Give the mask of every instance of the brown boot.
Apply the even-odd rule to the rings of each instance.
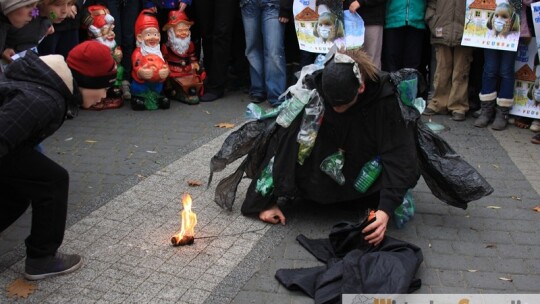
[[[474,125],[477,127],[484,128],[490,123],[494,116],[495,112],[495,104],[496,106],[495,100],[492,100],[488,101],[481,101],[481,112],[479,117],[475,120]]]

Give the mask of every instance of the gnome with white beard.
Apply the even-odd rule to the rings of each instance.
[[[165,60],[167,61],[170,70],[170,74],[165,84],[164,92],[169,98],[183,102],[191,105],[199,103],[199,97],[202,93],[203,81],[206,73],[202,73],[195,52],[195,47],[191,39],[191,35],[190,28],[193,24],[183,11],[172,10],[168,16],[168,23],[163,27],[163,31],[167,31],[168,37],[167,44],[163,44],[161,49]]]
[[[114,25],[115,20],[106,7],[102,5],[92,5],[87,8],[85,19],[84,17],[83,22],[88,31],[88,37],[103,44],[109,48],[112,56],[117,66],[117,75],[116,80],[113,85],[107,92],[107,97],[105,98],[99,103],[91,107],[90,109],[99,110],[115,108],[121,107],[123,104],[123,93],[121,88],[124,69],[121,65],[123,54],[121,48],[117,44],[115,40]]]
[[[132,55],[132,75],[131,94],[132,92],[131,105],[132,109],[137,111],[142,110],[168,109],[170,105],[169,99],[161,95],[163,88],[163,84],[170,72],[167,64],[164,59],[160,49],[160,32],[158,22],[154,12],[150,9],[144,9],[139,15],[135,24],[135,31],[137,42],[137,46]]]

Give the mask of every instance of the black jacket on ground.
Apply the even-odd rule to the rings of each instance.
[[[60,77],[33,52],[27,52],[26,56],[8,65],[4,74],[0,75],[0,160],[8,154],[26,147],[33,147],[54,133],[63,123],[66,113],[66,103],[74,97]]]
[[[395,95],[395,88],[386,73],[381,73],[378,81],[367,81],[365,92],[359,96],[359,101],[345,113],[339,114],[333,111],[322,92],[325,108],[324,118],[318,133],[313,150],[302,166],[297,163],[299,145],[296,140],[303,114],[299,114],[288,128],[277,127],[268,145],[262,169],[275,154],[273,170],[274,190],[272,194],[264,197],[254,190],[259,176],[254,178],[249,188],[241,210],[245,214],[257,213],[275,204],[277,197],[301,197],[324,204],[358,200],[368,197],[378,200],[378,208],[390,215],[402,202],[407,189],[414,187],[419,177],[415,139],[415,128],[413,124],[406,125],[402,117],[399,105]],[[364,164],[379,155],[383,165],[383,170],[381,175],[364,195],[354,189],[353,184]],[[321,162],[330,155],[336,153],[340,149],[346,150],[343,171],[346,181],[342,187],[320,170]],[[306,80],[308,87],[315,88],[321,93],[321,72],[315,72],[312,76],[308,76]]]
[[[354,224],[345,222],[336,224],[333,228],[328,239],[311,240],[301,234],[297,238],[300,244],[326,266],[294,269],[279,269],[274,277],[289,290],[301,290],[313,299],[316,304],[340,303],[341,294],[381,294],[410,293],[421,287],[421,280],[414,278],[423,259],[422,249],[413,244],[386,236],[378,247],[374,247],[364,241],[361,230],[368,224],[365,220],[362,224]]]

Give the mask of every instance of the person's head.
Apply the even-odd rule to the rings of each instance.
[[[69,53],[66,61],[79,88],[82,96],[82,108],[88,108],[100,102],[102,98],[106,97],[107,89],[113,84],[116,79],[116,64],[111,56],[110,49],[104,45],[96,41],[85,41],[72,49]]]
[[[494,12],[490,16],[487,23],[487,28],[493,31],[497,36],[500,35],[505,36],[510,32],[519,31],[520,22],[518,14],[516,14],[513,7],[507,3],[502,2],[498,4]]]
[[[101,5],[92,5],[87,8],[87,16],[83,20],[83,24],[88,27],[88,32],[89,38],[94,39],[106,45],[111,49],[116,47],[115,35],[114,30],[115,26],[114,24],[115,20],[106,7]]]
[[[56,24],[60,23],[65,20],[68,16],[68,14],[71,10],[72,6],[75,4],[75,0],[40,0],[38,4],[41,16],[48,17],[52,22]]]
[[[0,7],[1,11],[7,18],[13,27],[17,28],[21,28],[30,22],[34,16],[33,13],[38,2],[38,0],[20,1],[22,0],[0,0]]]
[[[179,54],[182,54],[189,48],[191,35],[190,28],[192,26],[193,22],[190,21],[187,16],[184,12],[176,11],[170,11],[169,16],[168,23],[163,27],[163,31],[167,32],[169,38],[167,44],[170,47]]]
[[[370,56],[360,49],[354,50],[339,51],[330,58],[322,71],[322,89],[327,101],[332,107],[335,112],[340,113],[344,113],[356,103],[359,95],[366,90],[365,79],[373,80],[377,79],[378,70],[372,62]]]
[[[155,48],[159,48],[160,38],[160,34],[158,22],[156,17],[152,10],[144,9],[139,15],[136,21],[135,26],[135,32],[138,46],[143,47]]]
[[[330,12],[324,12],[319,15],[317,24],[314,30],[314,35],[323,39],[323,41],[327,41],[331,42],[338,38],[344,37],[344,29],[343,22],[338,19],[336,15]]]

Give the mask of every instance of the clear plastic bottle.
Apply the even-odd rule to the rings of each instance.
[[[354,188],[361,193],[365,193],[377,179],[382,171],[382,165],[380,157],[376,156],[375,158],[367,162],[362,168],[357,178],[354,183]]]

